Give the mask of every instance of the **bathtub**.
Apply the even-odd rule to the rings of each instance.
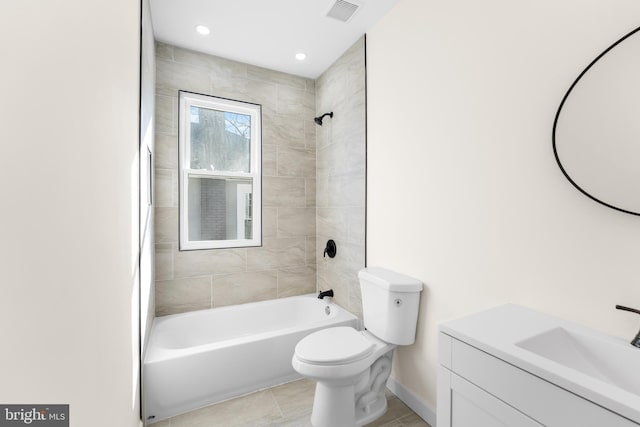
[[[347,325],[358,328],[361,324],[358,318],[333,303],[328,304],[313,295],[306,295],[165,316],[154,319],[143,365],[144,418],[150,423],[247,393],[300,378],[292,368],[291,361],[295,346],[300,339],[314,331],[329,327]]]

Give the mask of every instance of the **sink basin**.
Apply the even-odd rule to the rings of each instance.
[[[586,335],[560,327],[556,327],[531,337],[515,343],[516,346],[571,369],[575,370],[609,384],[623,389],[640,397],[640,350],[626,343],[601,338],[595,335]]]
[[[560,426],[640,426],[640,349],[633,346],[625,339],[609,335],[582,325],[514,304],[507,304],[457,319],[448,321],[440,324],[440,331],[455,340],[466,344],[557,387],[622,417],[631,423],[614,423],[600,422],[594,417],[590,423],[573,424],[566,422],[540,424]],[[478,366],[478,374],[492,379],[496,373],[487,371]],[[462,362],[443,352],[443,361],[450,357],[453,368]],[[507,391],[511,388],[509,382],[498,376],[495,381],[503,381]],[[535,393],[528,397],[522,397],[522,402],[529,401],[529,397],[535,397]],[[555,407],[559,414],[563,410],[559,407]]]

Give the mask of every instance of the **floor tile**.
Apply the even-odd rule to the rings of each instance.
[[[274,387],[270,389],[276,400],[284,418],[289,418],[298,417],[304,414],[310,416],[313,403],[315,388],[315,383],[307,379],[302,379],[297,381],[292,382],[279,386]]]
[[[379,418],[372,423],[366,425],[372,427],[377,427],[385,425],[390,422],[412,413],[411,409],[407,406],[395,396],[389,392],[392,396],[387,395],[387,411]]]
[[[430,427],[430,425],[417,415],[413,411],[409,414],[404,416],[399,419],[402,427]]]
[[[284,420],[274,422],[273,424],[269,424],[269,426],[276,427],[313,427],[310,420],[310,412],[307,414],[294,418],[282,419]]]
[[[274,397],[270,390],[264,390],[252,394],[213,405],[178,416],[171,419],[171,427],[202,427],[223,426],[227,427],[236,426],[266,426],[277,420],[283,418]]]
[[[277,427],[311,427],[310,419],[315,388],[315,383],[307,379],[302,379],[213,405],[181,415],[150,425],[152,427],[258,427],[264,426]],[[386,414],[366,427],[428,427],[430,426],[394,395],[386,389],[388,408]]]

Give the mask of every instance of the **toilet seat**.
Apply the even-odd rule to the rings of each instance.
[[[313,333],[304,338],[296,345],[295,352],[295,357],[300,361],[308,364],[317,365],[339,365],[348,364],[368,357],[373,351],[376,346],[375,343],[368,339],[360,332],[351,327],[343,327],[345,326],[325,329]]]

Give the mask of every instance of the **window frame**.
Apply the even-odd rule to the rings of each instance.
[[[209,95],[180,90],[178,98],[178,165],[179,235],[179,251],[250,247],[262,246],[262,116],[261,105]],[[251,179],[252,185],[252,239],[209,240],[189,241],[189,176],[199,176],[204,178],[233,179]],[[191,150],[190,138],[191,134],[190,117],[191,106],[246,115],[251,116],[250,164],[248,173],[242,172],[212,171],[190,168]]]

